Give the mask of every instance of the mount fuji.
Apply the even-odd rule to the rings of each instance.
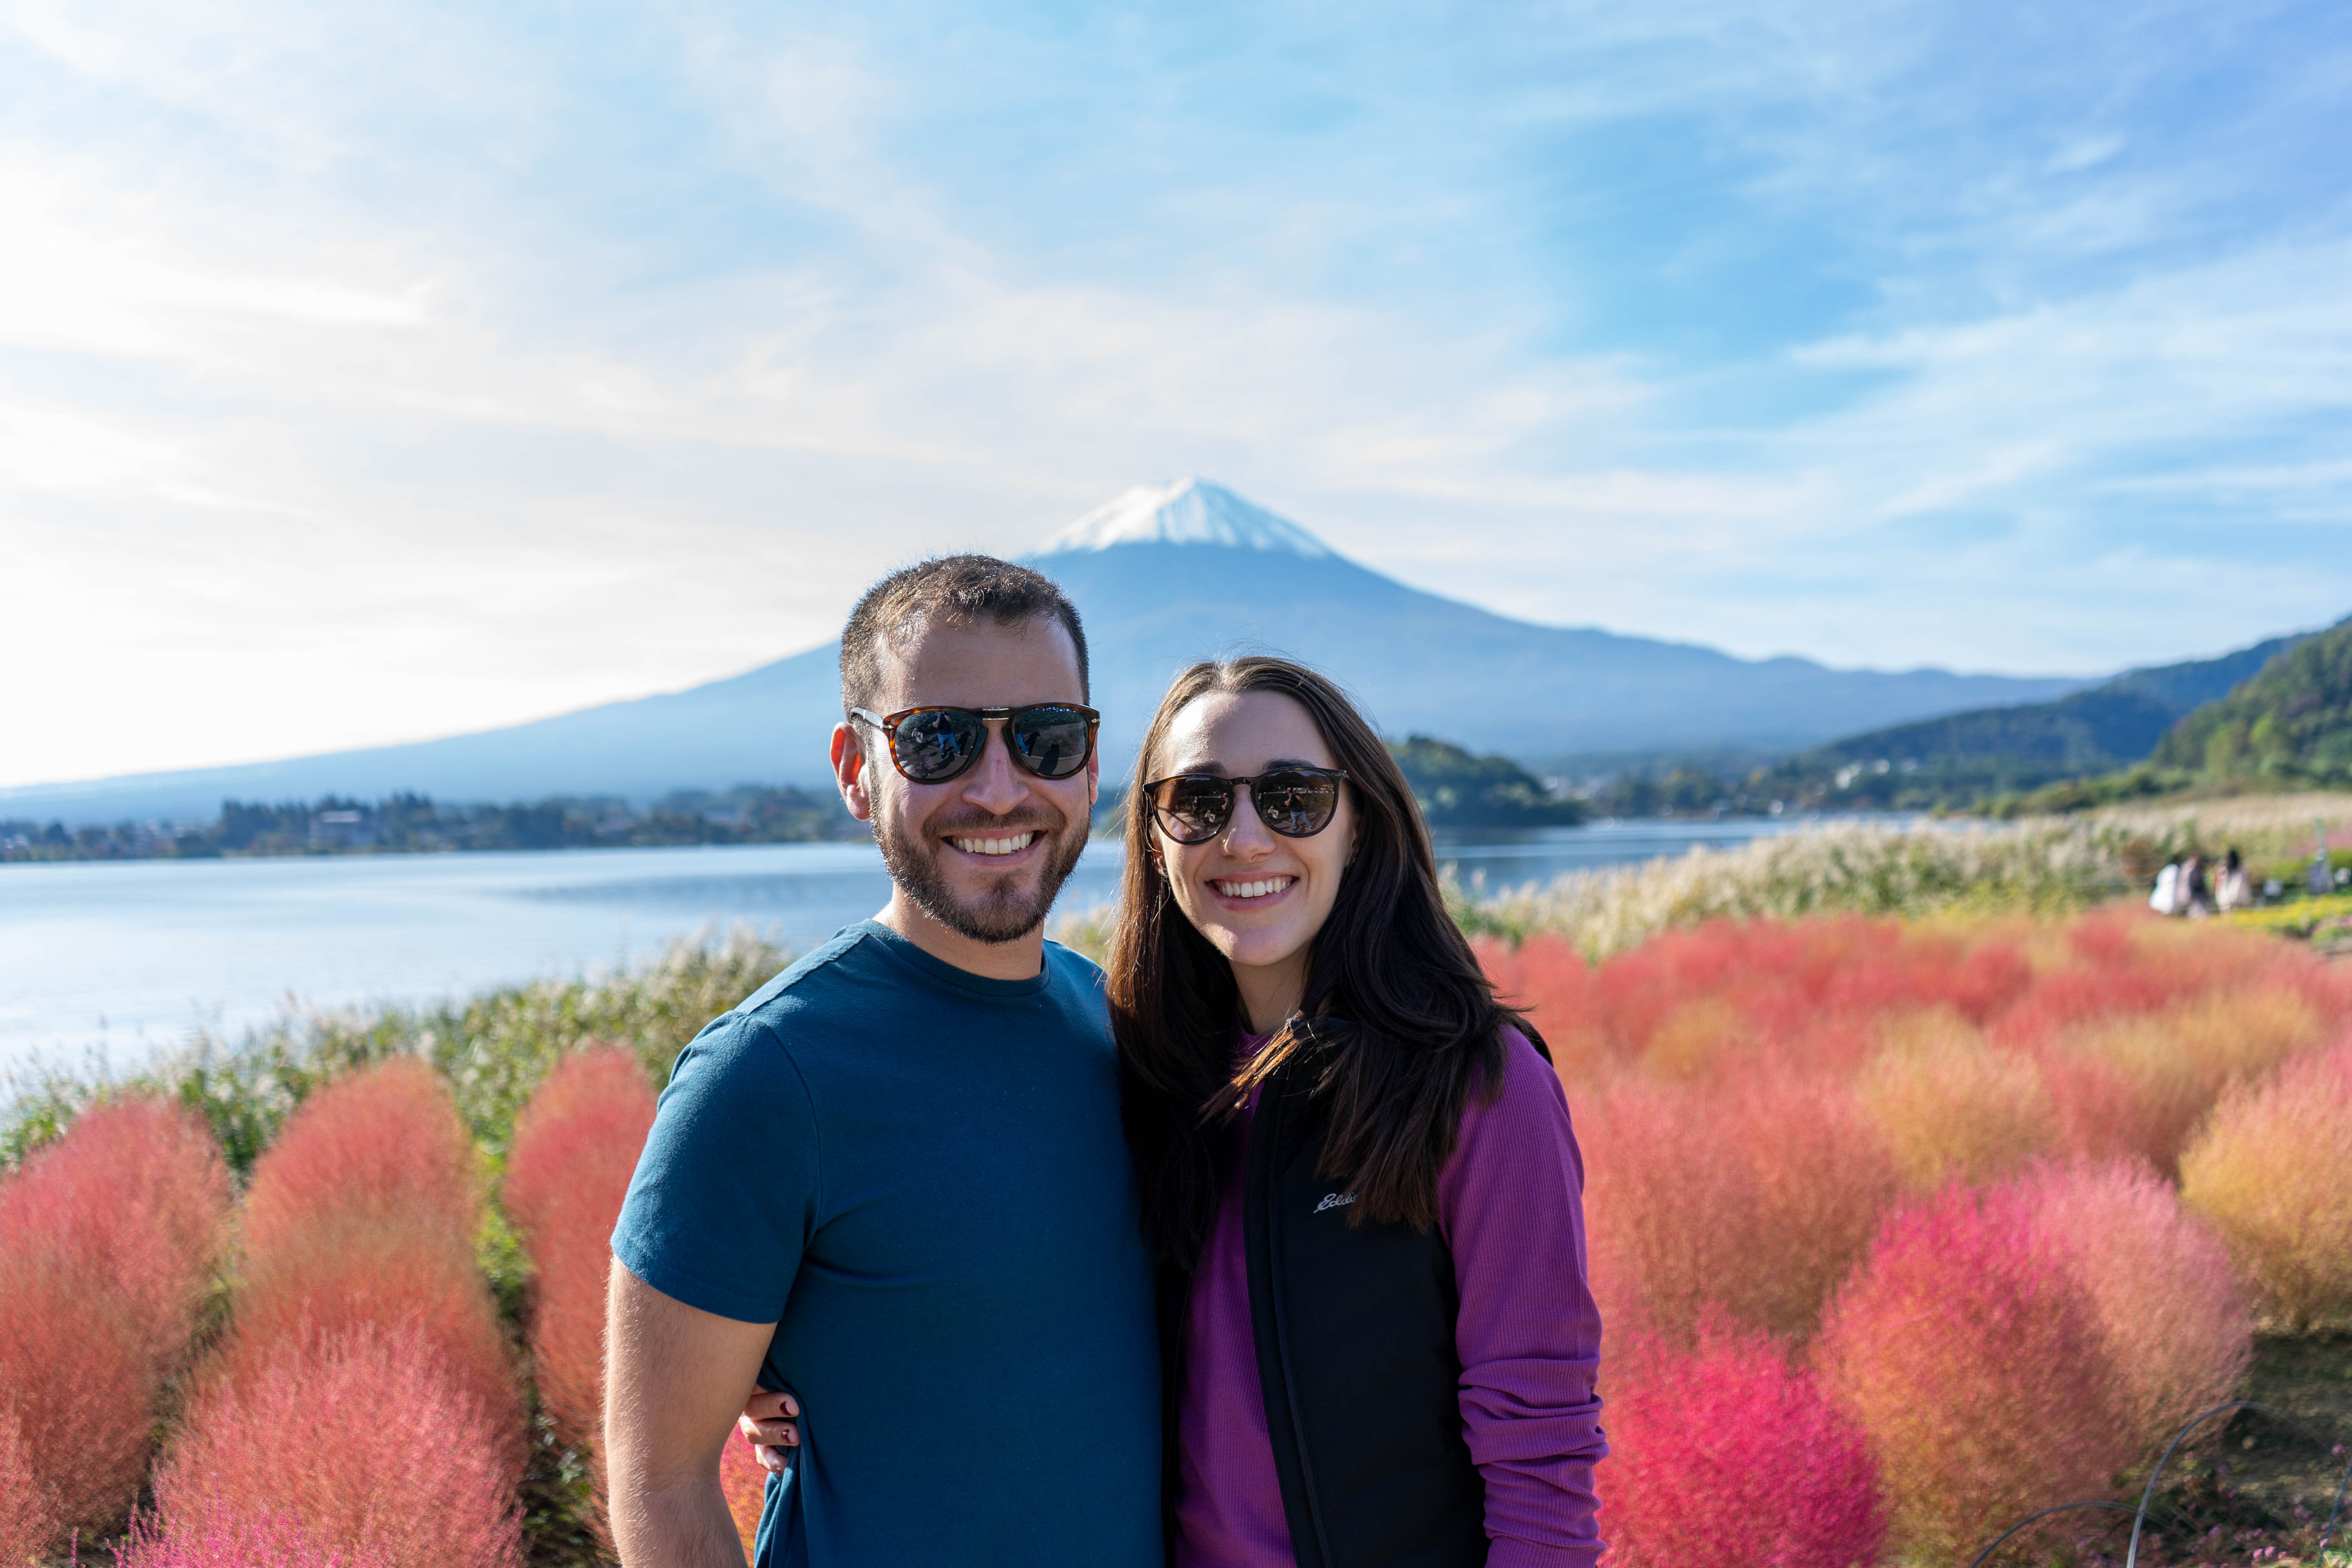
[[[1194,659],[1244,651],[1276,651],[1315,664],[1342,682],[1388,734],[1421,732],[1532,763],[1582,753],[1716,749],[1794,750],[1863,731],[1980,707],[2053,699],[2091,683],[2082,679],[1833,669],[1801,658],[1745,660],[1700,646],[1523,622],[1418,590],[1345,559],[1305,529],[1208,481],[1194,479],[1132,489],[1068,525],[1027,562],[1058,580],[1079,607],[1089,635],[1094,704],[1104,711],[1105,775],[1123,778],[1150,713],[1173,672]],[[836,643],[683,691],[604,705],[521,725],[425,742],[236,766],[0,789],[0,816],[81,822],[210,816],[224,799],[311,799],[329,793],[370,799],[408,789],[452,802],[609,795],[646,801],[676,789],[826,782],[826,738],[838,715]]]

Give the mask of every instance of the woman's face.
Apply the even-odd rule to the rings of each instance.
[[[1172,897],[1186,918],[1240,971],[1295,969],[1302,987],[1308,945],[1328,916],[1351,853],[1355,830],[1352,802],[1343,784],[1336,816],[1319,834],[1303,838],[1279,836],[1267,829],[1243,786],[1222,833],[1205,843],[1188,845],[1169,837],[1154,816],[1153,842],[1167,872]],[[1203,695],[1179,711],[1152,769],[1154,778],[1190,773],[1246,778],[1286,764],[1331,768],[1339,765],[1307,710],[1290,697],[1273,691]]]

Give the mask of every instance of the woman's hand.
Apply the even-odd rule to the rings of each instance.
[[[798,1416],[801,1410],[795,1398],[787,1393],[756,1392],[747,1403],[738,1423],[739,1431],[753,1447],[754,1455],[764,1468],[779,1475],[786,1469],[789,1458],[782,1450],[798,1446],[799,1435],[795,1422],[790,1418]]]

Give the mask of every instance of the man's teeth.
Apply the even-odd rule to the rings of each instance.
[[[1035,831],[1010,837],[983,838],[956,837],[950,840],[957,847],[971,855],[1002,856],[1013,854],[1025,847],[1039,836]]]
[[[1291,877],[1279,877],[1244,881],[1225,880],[1215,884],[1221,892],[1229,898],[1251,899],[1267,896],[1284,889],[1297,879]]]

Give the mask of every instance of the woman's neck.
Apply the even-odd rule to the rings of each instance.
[[[1303,952],[1275,964],[1260,966],[1232,965],[1245,1028],[1254,1036],[1271,1037],[1300,1008],[1307,975],[1306,955]]]

